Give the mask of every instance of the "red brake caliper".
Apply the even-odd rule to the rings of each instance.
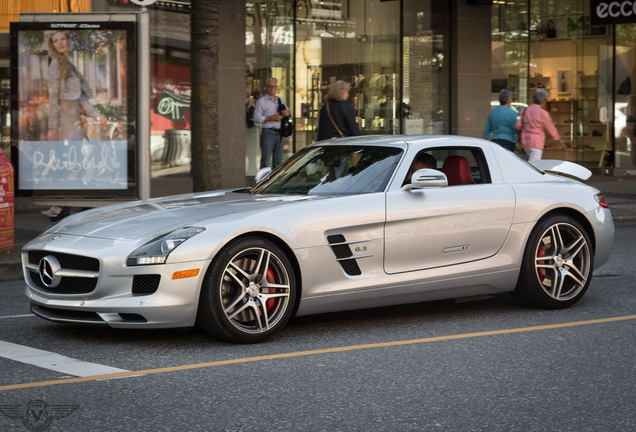
[[[275,283],[275,278],[273,270],[270,268],[268,268],[267,271],[266,279],[268,283]],[[276,299],[272,298],[266,301],[267,311],[269,311],[274,307],[275,303],[275,300]],[[273,293],[275,292],[275,288],[271,288],[267,290],[267,293]]]
[[[546,269],[542,268],[540,268],[539,267],[538,272],[540,279],[544,279],[546,275]],[[538,257],[542,257],[546,255],[544,249],[539,249],[538,253]],[[538,261],[538,264],[545,264],[545,261]]]

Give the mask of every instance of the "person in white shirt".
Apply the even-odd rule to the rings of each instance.
[[[257,100],[253,116],[254,122],[262,124],[262,130],[260,138],[261,154],[261,159],[260,168],[269,167],[275,168],[282,163],[283,151],[283,138],[280,133],[281,123],[282,119],[291,115],[288,107],[276,94],[278,87],[278,82],[276,78],[268,78],[267,83],[266,94]],[[279,111],[279,101],[283,105],[284,109]],[[273,155],[273,162],[270,166],[270,160]]]

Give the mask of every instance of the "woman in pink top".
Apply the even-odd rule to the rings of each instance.
[[[533,104],[523,110],[519,119],[516,124],[516,128],[521,131],[520,135],[522,147],[528,156],[528,161],[541,160],[545,142],[545,133],[549,133],[553,140],[560,144],[564,151],[567,149],[551,120],[550,116],[544,108],[548,97],[548,92],[543,89],[537,89],[533,95]]]

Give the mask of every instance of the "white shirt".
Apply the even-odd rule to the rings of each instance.
[[[289,109],[282,100],[283,99],[278,97],[274,100],[267,94],[258,99],[255,105],[255,109],[253,117],[254,122],[263,124],[263,128],[281,129],[281,122],[269,121],[264,123],[265,118],[272,116],[278,113],[278,101],[280,100],[287,110]]]

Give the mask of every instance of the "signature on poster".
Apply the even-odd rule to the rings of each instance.
[[[92,144],[83,146],[82,151],[82,161],[79,160],[75,146],[71,147],[66,155],[62,155],[62,158],[58,157],[57,153],[55,149],[51,149],[48,155],[48,160],[43,152],[35,151],[33,155],[33,164],[36,172],[43,176],[49,174],[50,172],[65,171],[77,173],[83,170],[90,170],[95,169],[101,171],[117,172],[119,164],[114,158],[111,150],[108,145],[103,145],[101,153],[98,157],[92,156],[94,150]]]
[[[19,147],[22,157],[19,161],[20,178],[24,185],[36,190],[95,189],[122,189],[127,187],[127,141],[121,140],[111,141],[47,141],[21,142]]]

